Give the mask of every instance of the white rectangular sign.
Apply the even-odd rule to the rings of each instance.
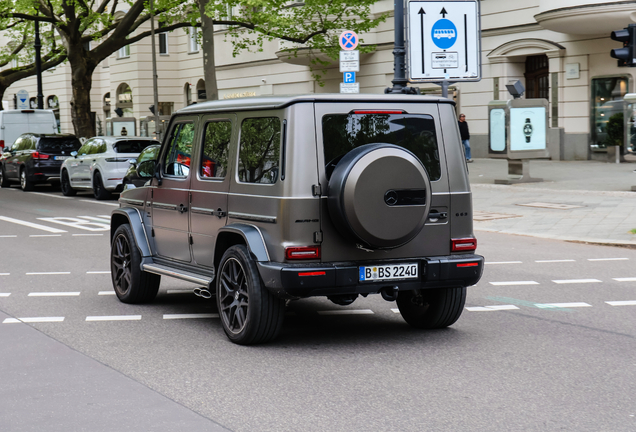
[[[519,107],[510,109],[510,151],[546,150],[546,112],[545,107]]]
[[[359,82],[354,82],[356,83],[340,83],[340,93],[359,93]]]
[[[339,54],[339,58],[340,62],[344,62],[359,61],[359,51],[357,50],[346,51],[342,50]]]
[[[439,1],[413,0],[408,2],[407,61],[408,77],[410,82],[438,82],[444,80],[456,82],[467,81],[477,81],[481,80],[480,25],[479,5],[477,1]]]

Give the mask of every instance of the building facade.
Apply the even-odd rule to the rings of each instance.
[[[482,76],[481,82],[454,84],[448,95],[456,100],[459,112],[466,114],[469,123],[474,157],[486,157],[488,138],[488,102],[511,99],[504,84],[519,79],[527,89],[524,97],[545,98],[549,103],[549,146],[552,159],[571,160],[606,159],[607,124],[610,118],[623,111],[623,95],[634,92],[635,68],[617,67],[617,61],[610,57],[610,50],[621,46],[610,38],[610,32],[636,22],[636,1],[553,0],[481,0]],[[285,45],[276,41],[265,43],[262,51],[254,53],[244,52],[233,58],[231,44],[225,40],[226,29],[218,28],[215,39],[215,59],[219,98],[288,94],[338,92],[343,77],[334,61],[320,83],[313,78],[308,55],[301,50],[297,57],[289,58],[284,49]],[[115,108],[123,109],[124,117],[134,122],[136,135],[153,134],[145,118],[151,115],[149,108],[153,103],[151,48],[150,37],[116,52],[100,65],[93,76],[92,107],[98,133],[116,133],[116,129],[108,129],[109,118],[116,117]],[[183,107],[206,99],[201,48],[196,37],[196,29],[187,28],[156,36],[160,115],[168,115]],[[380,0],[373,7],[376,14],[391,12],[389,19],[371,32],[362,36],[364,43],[377,46],[374,52],[362,56],[358,78],[361,93],[383,93],[393,78],[393,1]],[[54,109],[59,117],[61,132],[73,132],[70,113],[71,82],[68,64],[43,73],[44,107]],[[34,100],[36,93],[34,77],[15,83],[5,94],[4,107],[12,108],[14,94],[24,88]],[[438,85],[416,85],[422,92],[441,94]]]

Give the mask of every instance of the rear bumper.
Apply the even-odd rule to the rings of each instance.
[[[256,263],[265,286],[276,295],[283,298],[298,298],[316,296],[327,296],[349,294],[364,294],[379,293],[382,288],[389,286],[397,286],[399,290],[442,288],[474,285],[479,281],[483,272],[484,259],[481,255],[464,254],[460,255],[443,256],[364,263],[311,263],[295,264],[264,262]],[[359,265],[379,265],[415,261],[419,264],[419,278],[415,280],[401,280],[370,282],[359,282]]]

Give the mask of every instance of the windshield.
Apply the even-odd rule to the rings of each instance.
[[[39,151],[44,152],[49,152],[74,151],[78,150],[82,146],[78,138],[72,137],[56,138],[51,137],[47,138],[41,138],[38,145]]]
[[[422,163],[426,169],[431,181],[440,180],[441,172],[434,120],[428,115],[390,114],[351,114],[334,114],[324,116],[322,121],[323,133],[323,143],[327,177],[329,178],[338,161],[347,153],[355,148],[366,144],[377,143],[387,143],[400,146],[412,152]]]
[[[159,143],[157,141],[145,140],[126,140],[124,141],[119,141],[114,144],[113,147],[117,153],[139,153],[143,150],[150,145]]]

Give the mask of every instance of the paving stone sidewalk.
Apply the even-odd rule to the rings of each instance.
[[[544,178],[543,182],[512,185],[495,185],[493,180],[508,178],[506,160],[477,159],[469,165],[473,202],[475,231],[488,231],[583,242],[623,245],[636,248],[636,235],[630,231],[636,229],[636,192],[631,192],[631,186],[636,184],[636,163],[615,164],[592,161],[531,161],[530,170],[532,177]]]

